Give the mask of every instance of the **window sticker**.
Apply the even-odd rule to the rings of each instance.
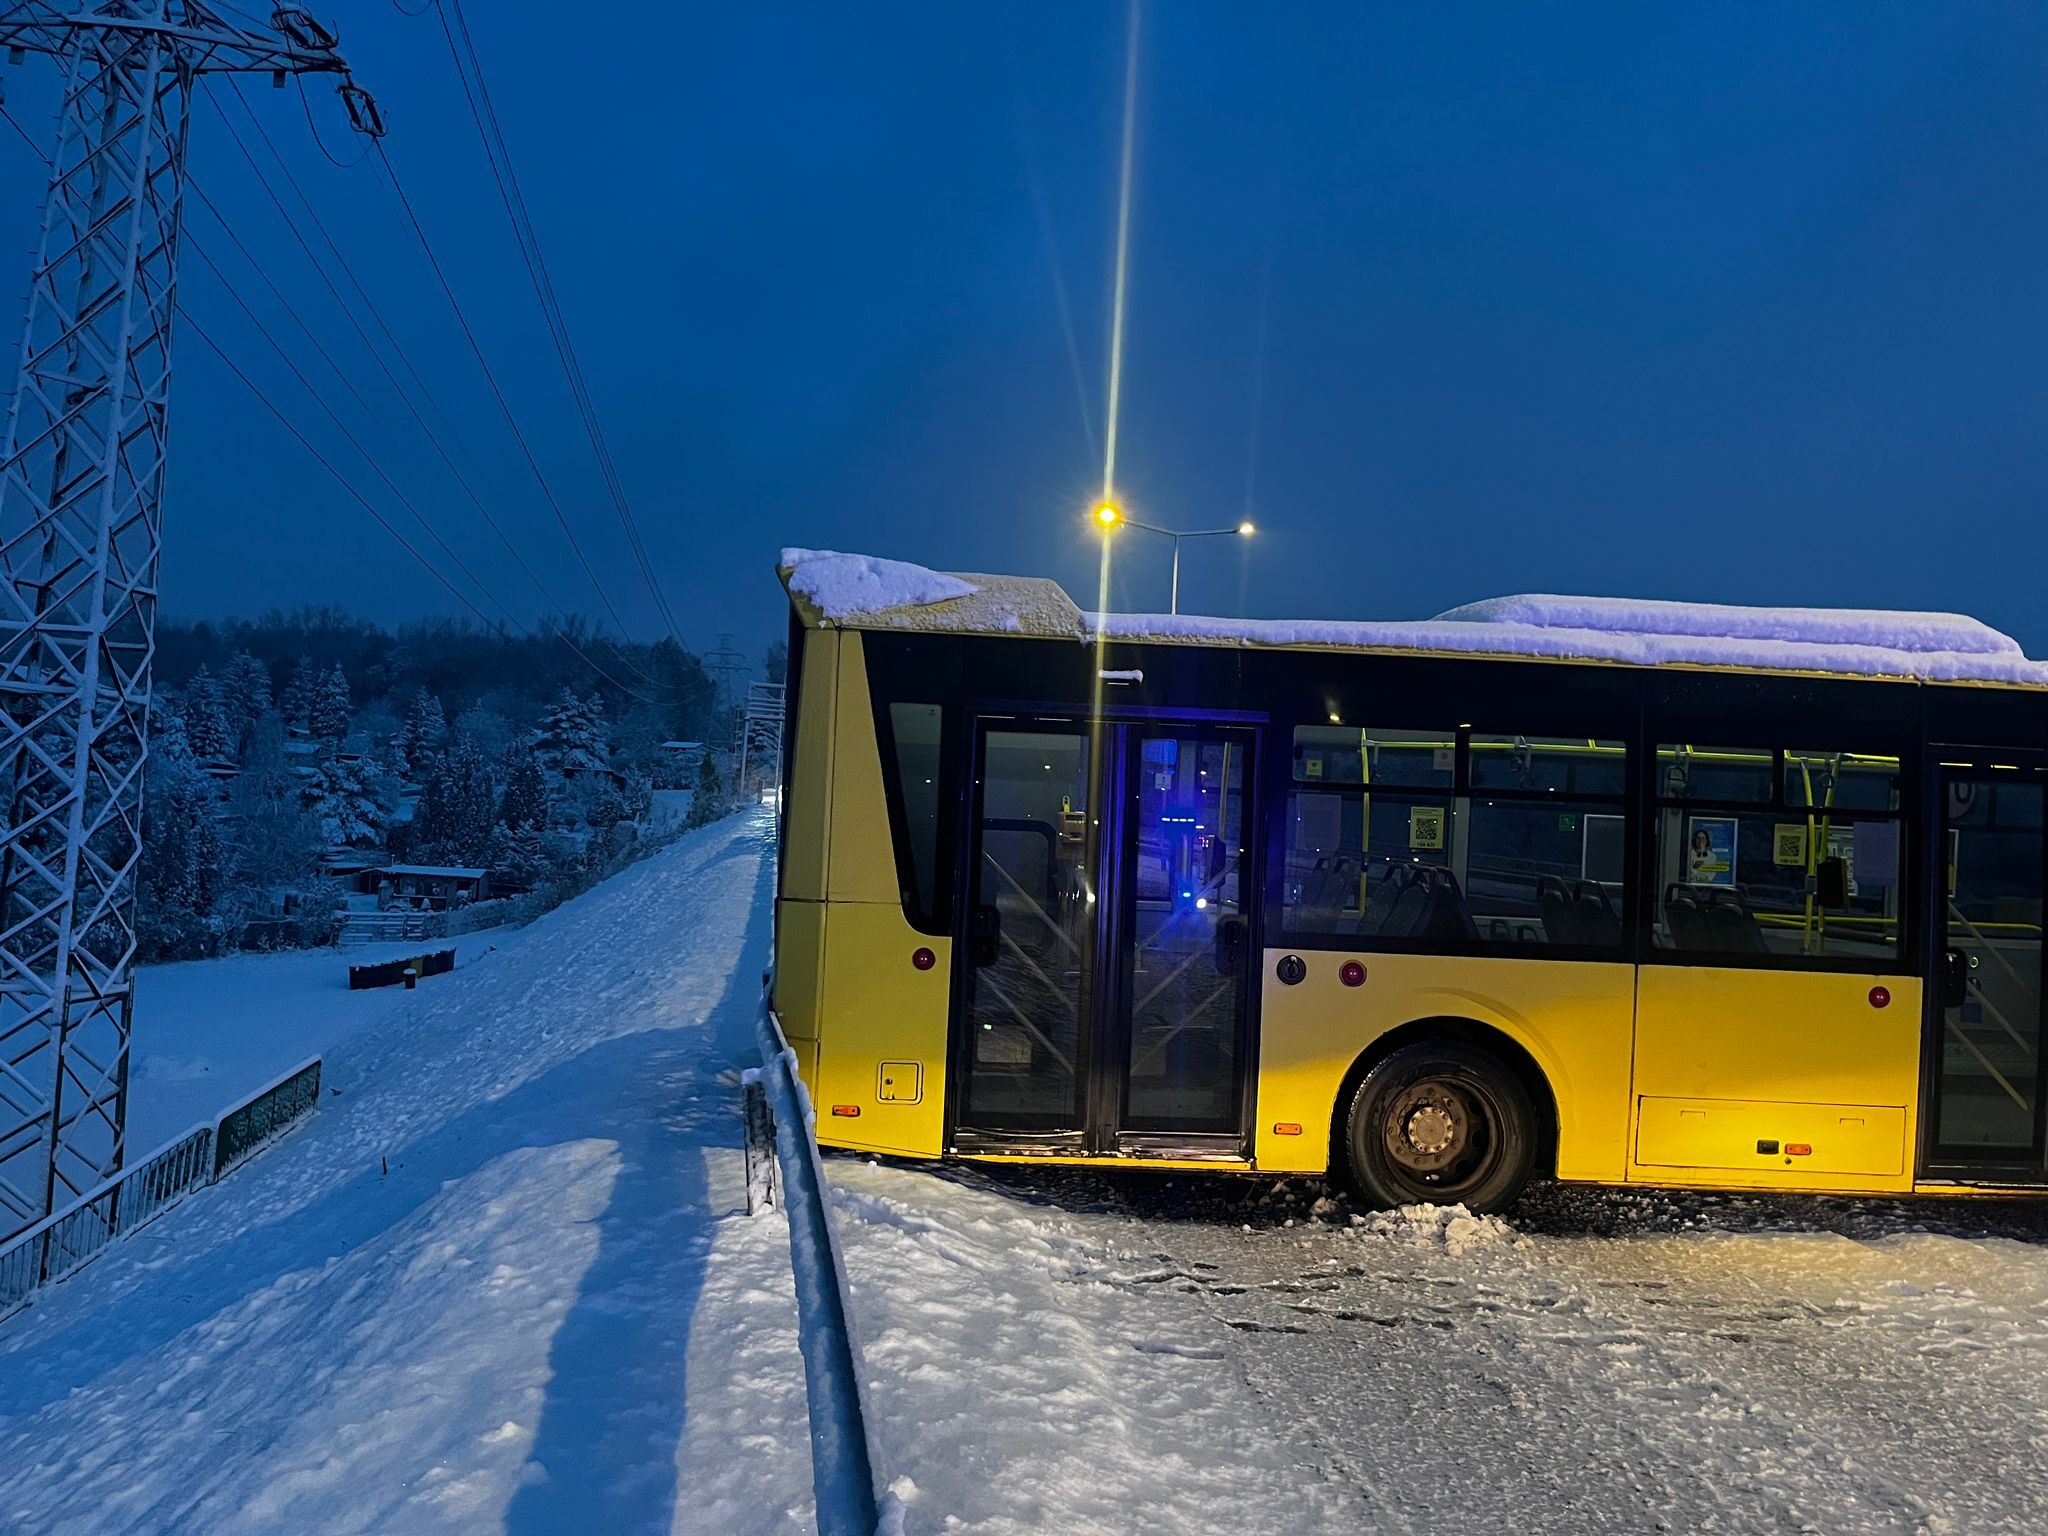
[[[1780,867],[1803,868],[1807,862],[1807,826],[1803,823],[1780,823],[1773,827],[1773,864]]]
[[[1735,873],[1738,824],[1733,817],[1691,816],[1688,820],[1686,851],[1687,883],[1695,885],[1733,887],[1736,883]]]
[[[1441,806],[1413,806],[1410,811],[1410,849],[1418,851],[1440,851],[1444,848],[1445,812]]]
[[[1851,829],[1853,838],[1851,853],[1852,892],[1857,886],[1866,885],[1875,889],[1887,888],[1895,882],[1899,859],[1899,825],[1891,821],[1854,822]]]

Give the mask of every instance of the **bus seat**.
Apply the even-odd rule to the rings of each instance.
[[[1603,947],[1615,947],[1622,941],[1622,923],[1606,890],[1594,880],[1580,880],[1573,886],[1573,907],[1578,923],[1577,943]]]
[[[1536,886],[1537,905],[1548,942],[1557,945],[1575,944],[1585,942],[1580,936],[1582,927],[1580,916],[1570,890],[1562,878],[1552,875],[1537,875]]]
[[[1761,927],[1739,889],[1714,887],[1710,889],[1705,911],[1713,949],[1738,953],[1768,953],[1768,947]]]
[[[1427,891],[1427,905],[1418,931],[1420,936],[1439,941],[1460,939],[1478,940],[1479,932],[1455,876],[1448,869],[1430,868],[1419,872],[1418,884]]]
[[[1666,888],[1664,911],[1672,947],[1682,950],[1708,950],[1715,947],[1706,914],[1702,908],[1696,887],[1675,883]]]

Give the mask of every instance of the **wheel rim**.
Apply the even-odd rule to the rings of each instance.
[[[1454,1196],[1482,1182],[1498,1158],[1497,1118],[1489,1098],[1471,1084],[1451,1077],[1433,1076],[1411,1082],[1392,1096],[1382,1121],[1382,1142],[1393,1172],[1402,1183],[1433,1199]]]

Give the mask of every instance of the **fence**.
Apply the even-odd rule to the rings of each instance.
[[[0,1320],[25,1307],[36,1290],[81,1268],[118,1238],[139,1229],[192,1190],[213,1183],[306,1114],[318,1103],[322,1061],[314,1057],[234,1107],[214,1123],[199,1125],[109,1179],[0,1248]]]

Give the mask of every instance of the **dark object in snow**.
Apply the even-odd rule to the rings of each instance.
[[[377,964],[353,965],[349,968],[349,984],[351,991],[402,984],[411,989],[420,977],[446,973],[454,969],[456,950],[449,949]]]

